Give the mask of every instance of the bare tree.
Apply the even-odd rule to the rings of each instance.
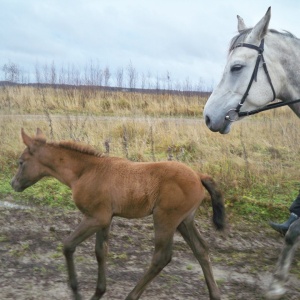
[[[101,86],[102,86],[103,78],[103,72],[101,68],[99,63],[97,63],[97,65],[95,69],[95,77],[96,83],[94,84]]]
[[[64,66],[62,65],[60,69],[58,81],[59,81],[59,84],[63,84],[64,82],[65,71],[64,70]]]
[[[168,70],[166,76],[167,86],[167,90],[170,91],[172,90],[172,85],[171,76]]]
[[[66,71],[65,82],[67,84],[72,84],[72,65],[69,64],[71,63],[68,63],[65,70]]]
[[[144,73],[142,73],[141,78],[141,89],[145,89],[146,81],[146,77]]]
[[[189,77],[186,77],[184,84],[183,90],[187,92],[190,91],[191,91],[192,88]]]
[[[84,84],[87,85],[91,84],[90,79],[90,67],[86,64],[84,68]]]
[[[28,83],[27,84],[30,82],[30,73],[27,71],[23,71],[25,70],[21,71],[19,81],[24,84]]]
[[[98,81],[99,86],[102,86],[103,84],[103,71],[101,70]]]
[[[109,82],[111,75],[109,68],[110,67],[106,67],[104,70],[103,74],[104,76],[104,84],[106,87],[109,86]]]
[[[37,84],[41,83],[41,77],[39,64],[38,61],[35,65],[35,71],[36,83],[39,83]]]
[[[43,75],[44,83],[49,83],[49,71],[47,63],[45,63],[43,67]]]
[[[175,90],[180,91],[181,91],[182,87],[181,89],[181,84],[177,79],[175,86]]]
[[[74,68],[73,73],[73,83],[77,86],[79,86],[81,84],[81,80],[80,71],[78,69]]]
[[[147,83],[148,81],[147,87],[148,89],[152,89],[152,79],[151,81],[152,75],[150,71],[148,71],[147,74]]]
[[[99,62],[95,62],[91,60],[89,64],[90,65],[86,65],[84,71],[84,80],[86,85],[91,85],[95,86],[97,85],[102,86],[103,76],[104,75],[101,69]]]
[[[116,81],[117,87],[122,88],[123,86],[124,75],[124,71],[123,68],[118,68],[116,72]]]
[[[160,78],[158,74],[157,74],[156,78],[156,82],[155,87],[157,91],[160,90]]]
[[[51,70],[51,84],[53,85],[55,84],[57,79],[56,76],[57,78],[55,63],[54,65],[54,61],[52,61]]]
[[[2,69],[4,73],[5,79],[6,80],[11,82],[15,82],[15,83],[19,81],[21,71],[20,70],[19,66],[17,64],[10,62],[8,63],[3,65]]]
[[[128,80],[128,86],[130,89],[134,89],[136,87],[137,77],[138,79],[138,74],[136,70],[132,64],[131,60],[127,68]]]

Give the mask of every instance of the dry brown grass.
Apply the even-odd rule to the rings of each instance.
[[[298,138],[300,128],[299,120],[292,112],[285,108],[261,114],[257,117],[247,118],[233,125],[230,135],[222,135],[210,132],[203,122],[201,115],[206,99],[180,96],[121,93],[105,93],[101,91],[62,90],[49,88],[40,90],[32,87],[8,87],[0,89],[0,106],[2,114],[0,118],[1,159],[0,166],[4,170],[14,162],[23,148],[20,138],[20,128],[24,127],[28,133],[34,134],[37,127],[41,128],[51,140],[75,139],[92,145],[102,152],[106,152],[105,143],[109,146],[109,155],[114,156],[127,156],[130,160],[143,161],[175,159],[185,162],[196,169],[211,174],[220,182],[227,197],[239,197],[245,194],[249,197],[275,199],[282,197],[290,198],[298,188],[300,143]]]
[[[154,93],[150,94],[123,92],[113,92],[85,87],[63,88],[40,88],[28,86],[16,86],[14,87],[1,87],[0,94],[0,109],[2,114],[21,114],[25,113],[34,114],[44,113],[46,111],[53,114],[69,112],[73,114],[113,115],[125,116],[138,115],[149,115],[153,116],[157,115],[172,116],[176,115],[197,116],[202,115],[205,99],[197,96],[185,96],[182,94],[173,95],[167,94],[158,94]]]

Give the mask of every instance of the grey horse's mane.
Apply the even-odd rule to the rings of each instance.
[[[252,30],[252,28],[247,28],[234,37],[232,39],[230,43],[229,50],[229,54],[237,44],[240,43],[244,42]],[[283,31],[281,32],[273,29],[269,29],[268,32],[290,38],[296,39],[300,40],[297,37],[288,31]]]

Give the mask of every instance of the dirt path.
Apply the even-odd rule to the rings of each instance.
[[[62,254],[62,241],[80,221],[81,215],[77,212],[65,212],[61,210],[37,207],[29,209],[21,209],[0,207],[0,300],[13,299],[23,300],[40,299],[72,299],[71,294],[67,286],[67,279],[64,258]],[[197,221],[197,226],[207,241],[211,250],[211,258],[216,279],[220,287],[223,300],[230,299],[263,299],[264,290],[268,284],[282,245],[283,239],[265,225],[261,226],[246,223],[231,225],[230,234],[226,239],[212,228],[208,214],[203,207]],[[113,222],[110,236],[107,277],[107,292],[102,299],[117,300],[124,299],[150,262],[153,245],[153,229],[151,217],[141,220],[125,220],[116,218]],[[208,293],[200,267],[181,237],[176,234],[174,244],[174,253],[172,261],[146,290],[141,299],[148,300],[173,299],[177,300],[208,299]],[[92,238],[78,248],[75,255],[79,282],[83,299],[89,299],[93,293],[96,279],[96,261],[94,255],[94,239]],[[291,276],[287,285],[289,292],[283,299],[300,299],[300,278],[296,267],[293,267]]]

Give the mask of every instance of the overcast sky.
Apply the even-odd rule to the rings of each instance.
[[[54,62],[56,66],[72,64],[80,68],[92,60],[104,67],[108,66],[112,74],[120,67],[125,68],[131,63],[139,74],[149,74],[163,76],[169,72],[172,80],[184,80],[188,78],[193,81],[201,79],[210,86],[218,83],[226,61],[226,53],[230,39],[237,33],[237,14],[243,17],[247,26],[254,26],[263,16],[269,6],[273,7],[270,27],[279,30],[285,29],[300,37],[300,0],[251,0],[247,1],[217,0],[77,0],[0,0],[0,67],[9,62],[14,62],[26,70],[33,69],[35,65],[51,64]]]

